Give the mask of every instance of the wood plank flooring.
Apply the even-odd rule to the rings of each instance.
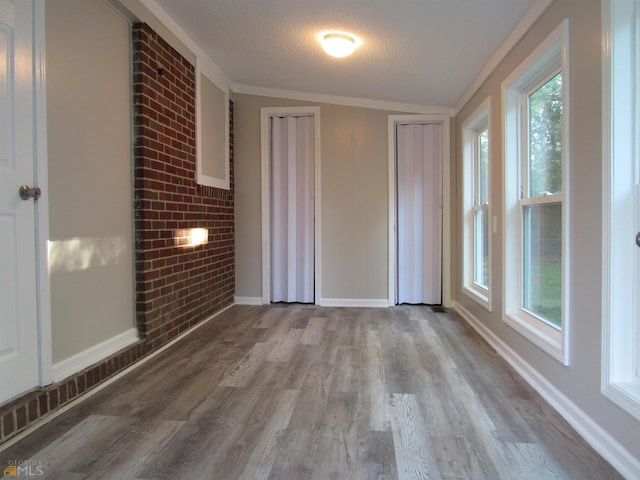
[[[582,479],[615,479],[621,477],[454,313],[434,313],[429,307],[405,306],[387,309],[324,308],[302,305],[234,306],[168,349],[1,453],[0,468],[12,461],[26,461],[41,467],[45,479],[248,479],[252,480],[351,479]]]

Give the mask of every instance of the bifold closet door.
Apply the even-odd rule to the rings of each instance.
[[[271,117],[271,216],[270,224],[271,264],[271,302],[287,302],[314,303],[314,121],[312,116],[304,117],[288,116],[286,117]]]
[[[441,304],[442,206],[441,170],[442,158],[442,127],[437,124],[401,124],[396,127],[397,207],[397,272],[396,295],[397,303],[424,304]]]

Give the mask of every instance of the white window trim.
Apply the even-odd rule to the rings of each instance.
[[[462,125],[463,135],[463,233],[464,237],[463,256],[463,281],[462,290],[464,294],[490,312],[492,311],[491,285],[492,281],[491,255],[492,245],[492,234],[488,233],[488,261],[489,289],[485,288],[474,281],[475,250],[475,234],[474,213],[479,210],[487,210],[490,225],[492,224],[491,207],[492,203],[490,199],[487,206],[476,206],[474,195],[477,182],[477,136],[482,130],[487,129],[489,141],[488,190],[489,197],[491,197],[491,156],[492,140],[490,96],[470,115],[468,120]]]
[[[221,80],[209,63],[197,57],[196,62],[196,74],[195,78],[196,82],[196,182],[201,185],[213,187],[226,190],[230,190],[230,131],[229,122],[230,118],[229,105],[229,90],[225,83]],[[215,177],[204,173],[203,162],[203,143],[211,140],[203,133],[202,118],[204,109],[202,95],[202,77],[206,78],[217,88],[221,91],[224,97],[223,114],[222,122],[224,130],[220,136],[223,138],[222,152],[222,160],[224,164],[224,172],[222,177]]]
[[[502,82],[503,127],[504,188],[505,209],[503,223],[505,227],[503,255],[504,301],[503,320],[509,325],[551,356],[565,365],[569,364],[569,334],[570,330],[569,297],[569,210],[568,206],[569,192],[569,112],[569,23],[566,19]],[[526,111],[526,98],[533,88],[561,70],[563,77],[563,151],[562,155],[563,181],[562,194],[550,195],[545,201],[562,203],[562,329],[555,328],[522,308],[522,205],[530,201],[520,199],[521,167],[523,159],[528,155],[526,142],[523,142]],[[540,199],[536,199],[535,204],[540,203]]]
[[[626,23],[631,19],[636,19],[630,23],[635,26],[640,18],[637,0],[604,0],[602,6],[603,54],[603,255],[602,314],[602,380],[601,389],[603,394],[634,417],[640,420],[640,379],[638,373],[640,358],[640,329],[639,312],[635,311],[637,299],[637,289],[640,279],[634,277],[634,267],[629,257],[633,258],[634,215],[633,206],[624,197],[640,194],[635,192],[638,173],[632,174],[640,151],[638,129],[640,125],[637,109],[640,101],[640,93],[636,89],[638,70],[639,30],[635,29],[616,29],[617,25]]]

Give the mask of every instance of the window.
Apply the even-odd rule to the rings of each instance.
[[[528,151],[521,180],[523,193],[520,202],[523,221],[523,309],[555,327],[561,327],[562,220],[562,73],[556,73],[527,96],[528,118],[527,143]]]
[[[640,0],[608,0],[603,3],[603,28],[605,44],[610,48],[605,50],[603,81],[604,102],[603,129],[603,343],[602,390],[605,395],[640,420],[640,294],[640,250],[636,236],[640,230],[640,148],[638,143],[640,122],[640,95],[637,89],[640,48],[639,38]]]
[[[464,151],[463,155],[464,173],[464,270],[463,292],[483,306],[491,312],[490,280],[490,204],[489,119],[489,98],[471,116],[463,126],[463,135]]]
[[[568,259],[566,254],[568,241],[567,199],[568,119],[568,80],[567,57],[568,23],[566,19],[505,81],[502,87],[505,112],[504,136],[505,146],[505,296],[505,321],[537,345],[564,364],[568,362],[568,330],[567,287]]]
[[[210,64],[198,59],[196,71],[196,128],[197,132],[196,165],[196,180],[198,184],[228,190],[230,189],[229,138],[229,98],[228,89]]]

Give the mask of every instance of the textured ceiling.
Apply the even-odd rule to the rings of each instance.
[[[536,0],[154,0],[221,69],[234,84],[442,107],[454,107],[485,65]],[[351,56],[341,60],[327,56],[320,47],[316,35],[325,30],[347,30],[361,38],[362,46]]]

